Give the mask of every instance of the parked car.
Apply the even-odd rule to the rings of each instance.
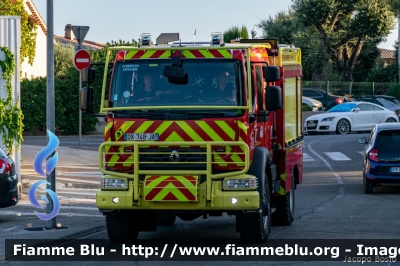
[[[400,100],[393,96],[386,95],[382,95],[378,94],[379,95],[374,95],[375,98],[383,98],[398,105],[400,105]],[[366,101],[372,102],[372,95],[363,95],[357,98],[358,101],[362,101],[365,98],[370,99]]]
[[[396,97],[390,96],[376,95],[373,101],[372,101],[372,97],[360,97],[359,100],[362,101],[372,102],[374,103],[382,106],[386,108],[395,112],[400,119],[400,102]]]
[[[323,105],[320,101],[304,96],[302,96],[302,104],[303,106],[306,105],[310,107],[311,109],[311,111],[323,111],[324,109]]]
[[[369,139],[365,137],[359,139],[359,143],[364,144],[369,144],[364,148],[363,161],[363,180],[364,192],[367,194],[373,193],[373,188],[386,183],[400,183],[400,124],[396,123],[392,123],[388,124],[378,124],[373,127]]]
[[[17,187],[18,179],[15,170],[15,165],[12,159],[0,148],[0,208],[10,207],[17,204],[19,200],[19,196]]]
[[[326,113],[314,115],[309,117],[305,120],[304,127],[305,133],[314,134],[324,132],[335,132],[339,134],[346,134],[352,131],[370,131],[376,123],[393,122],[399,122],[399,119],[394,112],[378,105],[367,102],[348,102],[335,106]]]
[[[328,92],[328,95],[325,90],[321,89],[307,88],[303,88],[303,96],[304,96],[315,99],[321,102],[327,111],[333,107],[338,104],[344,103],[343,96],[334,95]]]

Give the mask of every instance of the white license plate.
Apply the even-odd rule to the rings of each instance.
[[[390,172],[395,173],[400,173],[400,167],[391,167],[390,170]]]
[[[159,139],[159,134],[157,133],[128,133],[124,134],[124,139],[125,141],[134,140],[144,140],[142,141],[149,140],[158,141]]]
[[[314,127],[317,125],[314,123],[308,123],[307,126],[310,127]]]

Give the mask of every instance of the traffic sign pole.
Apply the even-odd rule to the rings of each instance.
[[[86,36],[86,35],[90,28],[89,26],[71,26],[72,30],[79,45],[78,48],[79,51],[77,53],[83,48],[82,44]],[[81,146],[82,128],[82,112],[79,108],[79,146]],[[79,90],[81,89],[82,85],[81,79],[82,75],[81,70],[86,67],[84,67],[79,70],[77,66],[77,62],[78,63],[74,57],[74,62],[75,66],[79,71]],[[89,58],[89,66],[90,64],[90,56]],[[79,97],[79,101],[80,103],[80,99]]]

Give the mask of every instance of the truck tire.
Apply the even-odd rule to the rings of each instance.
[[[171,214],[158,214],[156,215],[157,219],[157,226],[170,226],[174,225],[175,219],[176,221],[176,216]]]
[[[258,211],[250,212],[244,212],[240,214],[237,220],[239,223],[239,229],[241,240],[248,242],[265,242],[269,237],[271,226],[271,198],[270,187],[266,172],[266,164],[268,157],[268,151],[265,149],[260,147],[255,149],[253,157],[253,161],[248,173],[257,177],[258,185],[257,189],[260,195],[260,208]]]
[[[138,237],[139,230],[134,224],[132,218],[134,214],[127,212],[121,211],[114,214],[106,215],[106,225],[108,236],[111,242],[116,243],[135,241]]]
[[[281,225],[286,226],[291,225],[294,219],[295,199],[295,182],[294,178],[292,178],[292,183],[291,190],[283,196],[278,196],[273,198],[273,203],[277,210],[273,213],[272,218],[272,224],[275,225]],[[292,176],[293,177],[293,173]]]

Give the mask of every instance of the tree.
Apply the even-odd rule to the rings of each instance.
[[[388,3],[380,0],[371,0],[367,1],[361,0],[294,0],[293,8],[301,24],[317,32],[320,39],[320,48],[323,56],[322,61],[323,65],[328,65],[332,62],[335,70],[343,76],[346,81],[353,81],[353,72],[355,64],[364,44],[368,40],[384,37],[388,35],[393,26],[393,13]],[[322,73],[321,77],[324,78],[327,73]]]
[[[249,38],[248,30],[247,30],[246,26],[242,25],[241,27],[237,26],[233,26],[228,29],[228,30],[223,32],[224,38],[224,42],[226,43],[230,43],[232,39],[233,40],[238,38],[242,38],[247,39]]]
[[[61,76],[65,76],[68,69],[72,67],[73,67],[73,60],[75,52],[74,47],[75,46],[59,43],[61,42],[57,42],[54,46],[54,72],[55,76],[59,77]]]
[[[262,30],[262,38],[274,38],[278,39],[278,42],[281,43],[294,44],[294,39],[298,24],[297,25],[293,10],[289,10],[288,12],[284,11],[278,12],[275,17],[269,16],[269,18],[261,21],[256,26]]]
[[[37,25],[29,21],[29,15],[26,11],[22,0],[0,0],[0,15],[11,16],[21,16],[21,39],[20,60],[21,64],[27,57],[28,63],[32,65],[34,60],[36,48],[36,38],[37,34],[36,29],[37,29]]]

